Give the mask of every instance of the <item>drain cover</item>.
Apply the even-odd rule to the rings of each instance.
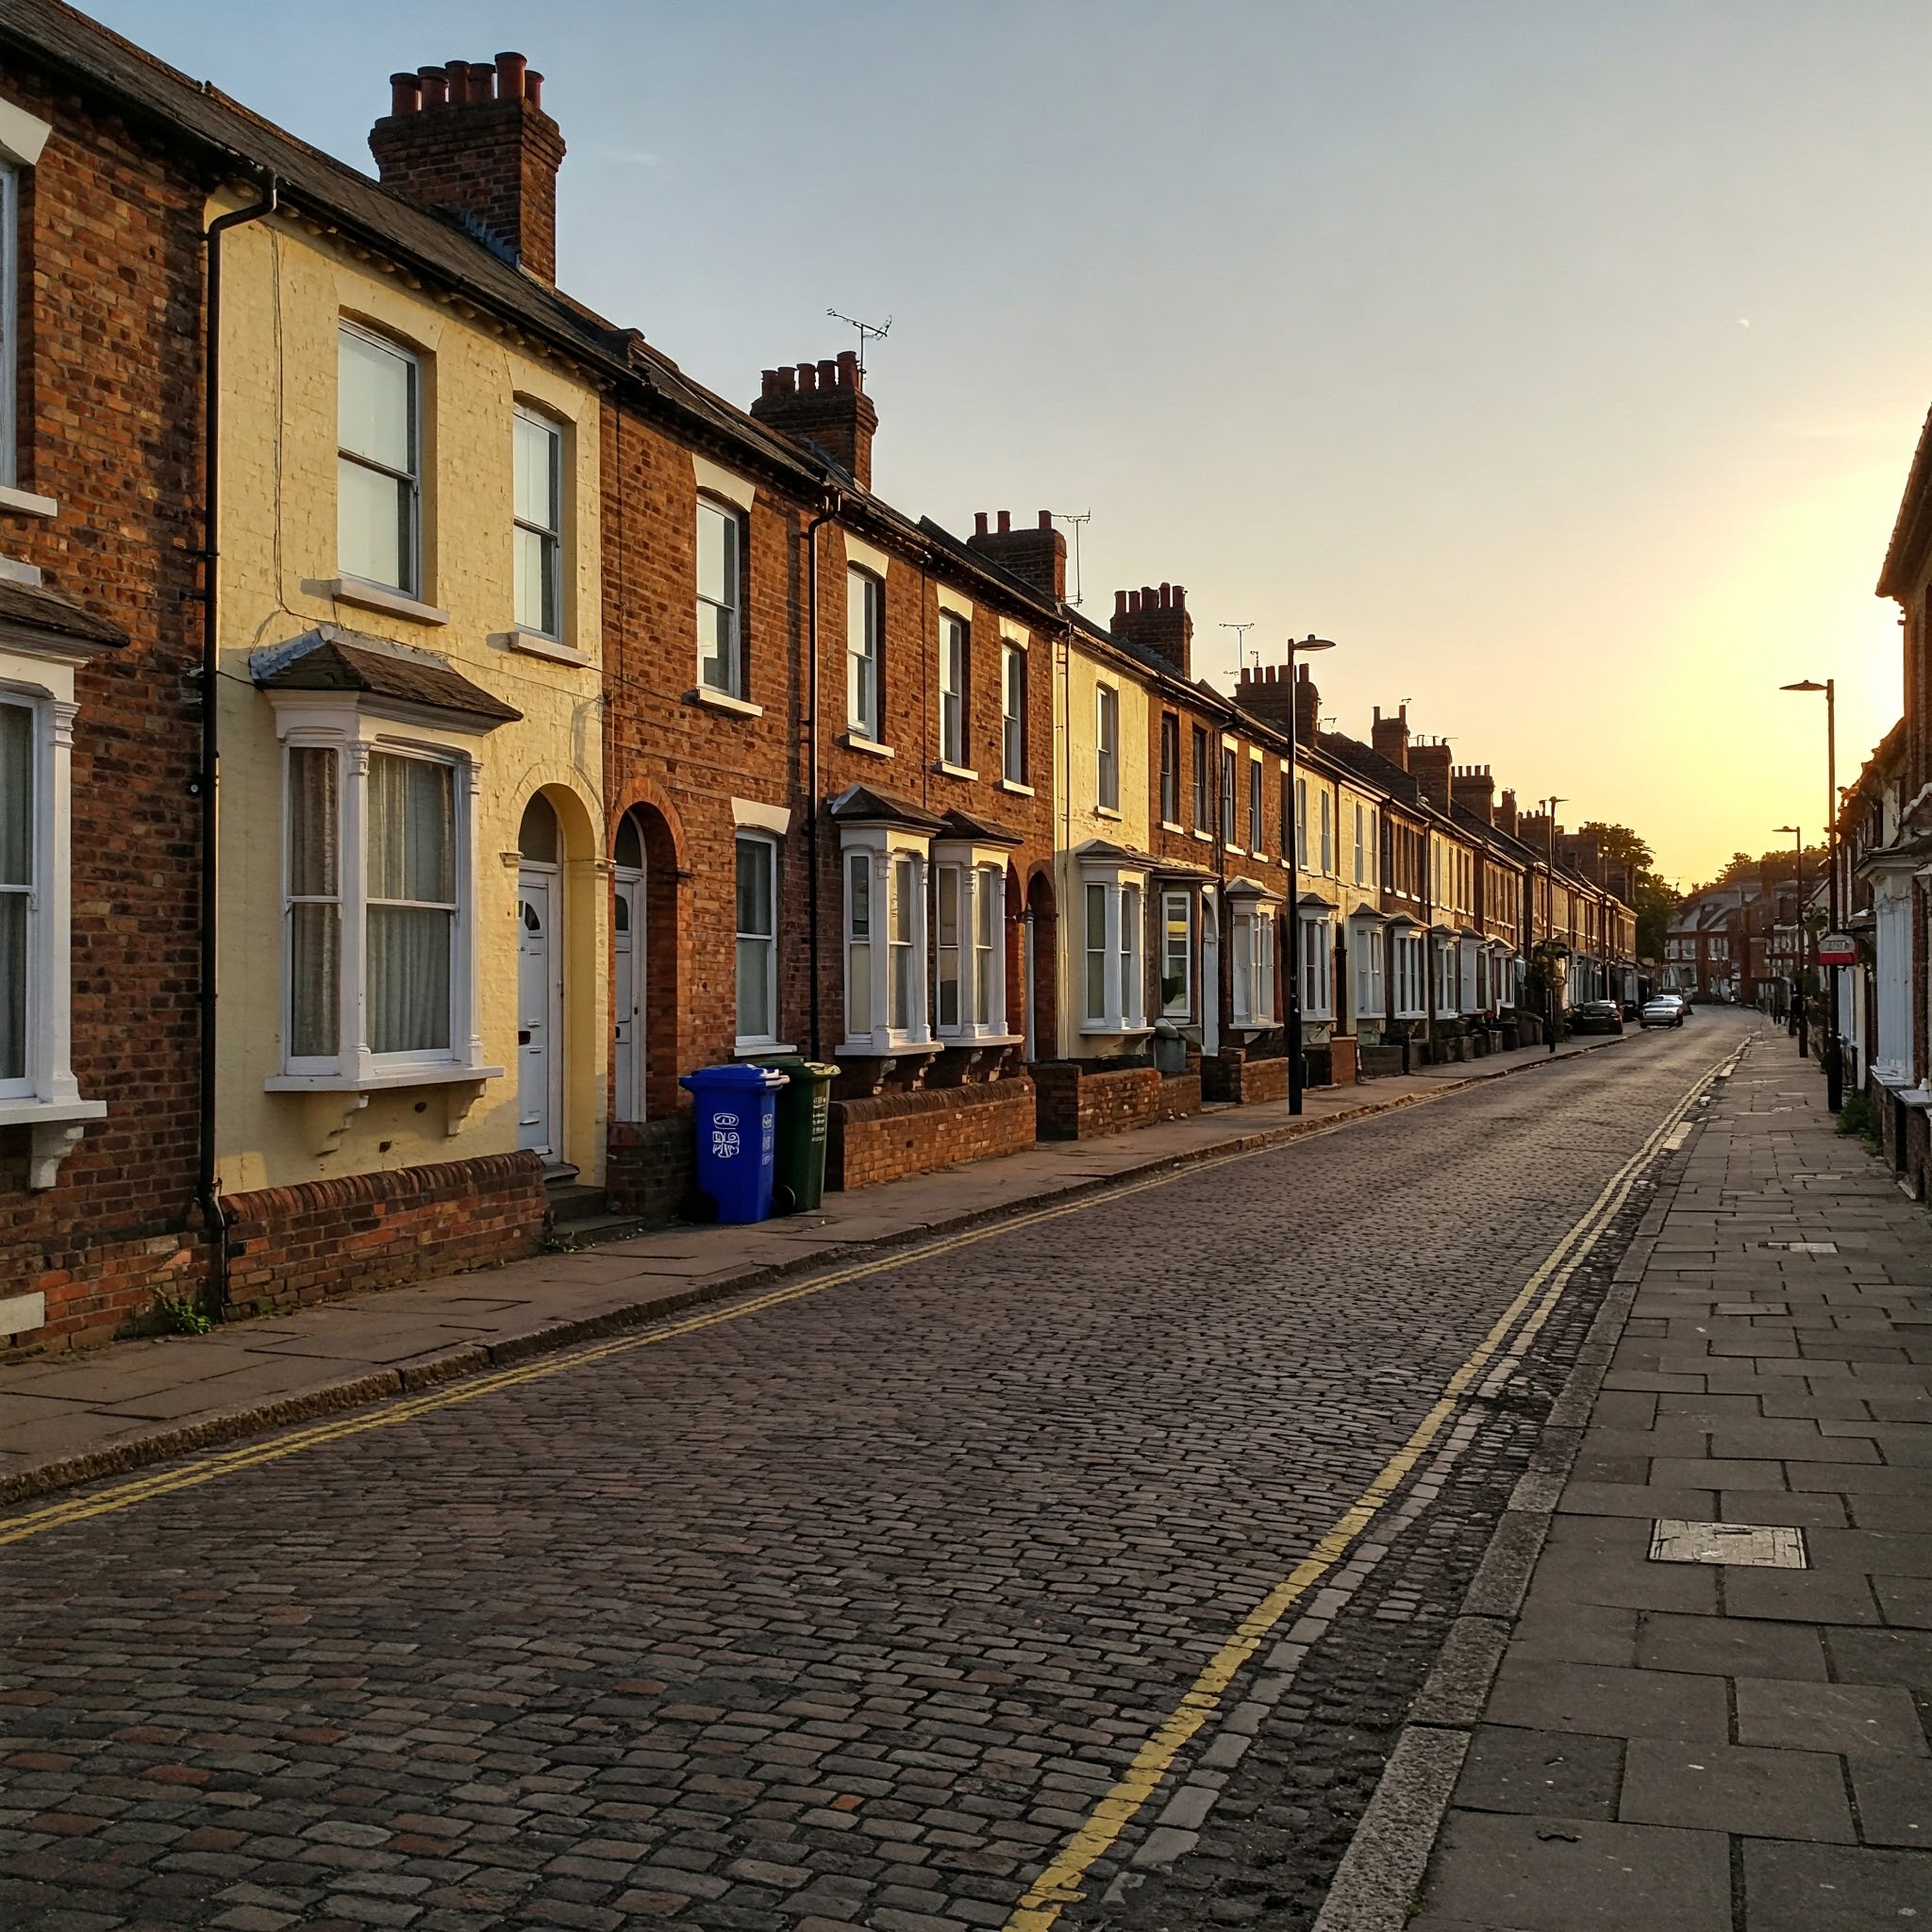
[[[1668,1519],[1655,1520],[1649,1554],[1651,1560],[1657,1561],[1803,1569],[1808,1566],[1801,1529],[1788,1526],[1769,1526]]]

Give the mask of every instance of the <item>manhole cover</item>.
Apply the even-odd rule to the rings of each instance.
[[[1802,1532],[1796,1527],[1755,1525],[1657,1518],[1654,1523],[1649,1556],[1655,1561],[1805,1569],[1808,1567]]]

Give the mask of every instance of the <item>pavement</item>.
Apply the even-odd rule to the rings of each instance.
[[[1322,1932],[1864,1932],[1932,1917],[1932,1228],[1883,1165],[1834,1132],[1816,1071],[1766,1031],[1690,1132],[1546,1428],[1539,1466],[1523,1479],[1316,1925]]]
[[[827,1198],[824,1209],[744,1227],[675,1225],[617,1242],[320,1304],[289,1315],[233,1324],[204,1337],[162,1337],[0,1364],[0,1504],[494,1369],[770,1283],[1034,1206],[1071,1199],[1144,1174],[1337,1125],[1630,1041],[1632,1034],[1531,1048],[1351,1087],[1309,1091],[1301,1122],[1291,1123],[1284,1103],[1208,1107],[1197,1116],[1097,1141],[1042,1143],[1033,1150]]]
[[[0,1511],[0,1923],[23,1932],[125,1932],[192,1924],[245,1932],[476,1932],[505,1924],[614,1932],[641,1920],[718,1932],[1098,1932],[1252,1924],[1306,1930],[1542,1440],[1550,1390],[1570,1371],[1648,1195],[1634,1191],[1700,1083],[1750,1024],[1716,1016],[1306,1139],[1201,1159],[681,1310],[671,1318]]]

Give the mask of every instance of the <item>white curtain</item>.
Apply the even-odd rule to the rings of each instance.
[[[455,887],[455,774],[451,768],[424,759],[376,754],[370,758],[369,781],[367,971],[370,1049],[376,1054],[449,1051],[451,1043],[451,1007]]]

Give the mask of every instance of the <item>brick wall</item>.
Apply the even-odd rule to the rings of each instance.
[[[616,1123],[610,1129],[606,1170],[606,1191],[610,1208],[656,1220],[672,1218],[694,1182],[694,1149],[691,1115],[684,1112],[643,1123]]]
[[[1238,1050],[1202,1059],[1201,1068],[1202,1091],[1208,1099],[1248,1105],[1286,1099],[1288,1092],[1288,1062],[1284,1057],[1249,1058]]]
[[[892,1093],[831,1103],[827,1154],[827,1187],[848,1191],[955,1164],[1021,1151],[1036,1144],[1036,1095],[1032,1080],[1019,1074],[988,1084]]]
[[[47,1342],[92,1339],[149,1308],[154,1288],[192,1294],[204,1274],[195,1241],[198,812],[188,788],[199,761],[192,671],[199,662],[198,544],[202,181],[155,142],[9,50],[7,96],[55,127],[37,168],[21,171],[20,486],[58,502],[53,518],[0,510],[0,554],[40,567],[45,585],[123,627],[131,642],[79,669],[72,772],[73,1062],[82,1095],[108,1102],[45,1192],[25,1190],[28,1129],[0,1126],[0,1291],[48,1293]]]
[[[223,1197],[230,1222],[229,1301],[238,1313],[261,1314],[285,1310],[336,1294],[384,1288],[535,1253],[542,1241],[547,1205],[539,1156],[522,1153],[351,1176]]]
[[[1039,1091],[1039,1130],[1041,1139],[1090,1139],[1128,1130],[1199,1111],[1203,1083],[1198,1074],[1163,1074],[1152,1066],[1109,1068],[1090,1072],[1079,1062],[1060,1061],[1039,1064],[1031,1070]]]

